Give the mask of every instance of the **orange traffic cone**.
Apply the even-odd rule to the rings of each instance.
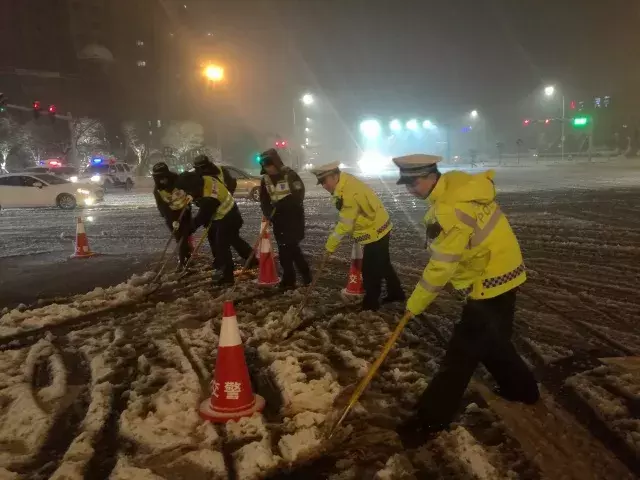
[[[280,280],[277,276],[275,262],[270,236],[268,230],[268,225],[265,225],[264,235],[260,241],[260,246],[259,250],[260,254],[259,259],[259,275],[256,281],[259,286],[273,286],[278,284]]]
[[[268,223],[266,217],[263,215],[260,228],[260,236],[256,245],[256,251],[255,256],[258,260],[260,258],[261,242],[263,235],[266,235],[267,233],[266,229],[268,229]]]
[[[222,323],[220,331],[218,351],[213,378],[211,383],[212,393],[211,398],[201,403],[199,411],[202,418],[212,422],[222,423],[251,415],[257,411],[262,411],[265,405],[264,398],[253,393],[239,330],[233,302],[229,300],[224,302]]]
[[[363,252],[362,247],[359,243],[354,242],[352,250],[351,265],[349,270],[347,286],[342,290],[342,294],[349,297],[365,295],[362,278],[362,264]]]
[[[69,258],[85,258],[97,255],[95,254],[97,253],[91,252],[85,230],[83,221],[81,217],[77,217],[77,228],[76,232],[75,253]]]

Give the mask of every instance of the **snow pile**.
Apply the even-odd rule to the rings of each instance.
[[[268,434],[266,427],[263,421],[262,417],[259,413],[255,413],[250,417],[244,417],[236,421],[230,421],[225,424],[227,436],[231,440],[237,440],[256,437],[263,438],[267,436]]]
[[[142,450],[156,452],[175,449],[181,447],[198,445],[208,438],[210,443],[214,432],[203,431],[199,428],[203,425],[197,412],[201,394],[200,384],[188,361],[177,346],[167,341],[158,341],[157,345],[165,358],[170,359],[176,364],[176,368],[163,368],[156,366],[151,366],[149,374],[134,382],[127,408],[120,417],[121,434],[136,442]],[[154,385],[163,385],[154,393]],[[204,424],[203,426],[213,428],[210,424]]]
[[[385,465],[384,469],[378,471],[373,480],[414,480],[413,467],[408,459],[404,456],[400,454],[395,454],[388,459]]]
[[[73,301],[67,304],[53,304],[30,310],[25,310],[19,307],[4,314],[0,319],[0,336],[7,336],[12,335],[22,330],[28,330],[61,323],[100,309],[109,308],[140,299],[145,294],[145,283],[151,280],[154,272],[147,272],[142,275],[133,275],[128,281],[106,289],[99,287],[88,293],[74,297]]]
[[[113,471],[110,476],[110,480],[165,480],[164,478],[155,474],[149,469],[138,468],[131,465],[130,460],[125,456],[121,456],[118,461]]]
[[[9,363],[7,372],[14,375],[9,379],[6,372],[1,378],[4,387],[0,394],[0,404],[2,408],[0,412],[0,443],[3,447],[0,451],[0,466],[8,466],[21,463],[27,460],[37,452],[45,440],[50,429],[56,412],[57,404],[51,405],[51,411],[46,411],[42,408],[49,406],[40,404],[31,387],[36,363],[42,356],[50,356],[53,351],[51,343],[44,339],[32,346],[27,355],[2,353],[1,359],[2,363]],[[21,375],[12,363],[24,358]],[[63,395],[58,390],[52,389],[48,392],[57,398]],[[64,390],[65,380],[58,380],[57,387]]]
[[[252,342],[261,341],[275,341],[283,338],[300,325],[302,321],[302,317],[298,313],[298,306],[290,306],[284,316],[281,312],[273,311],[267,314],[263,326],[256,329],[252,336]]]
[[[275,470],[282,460],[279,456],[273,454],[271,450],[269,439],[264,439],[259,441],[255,441],[244,446],[237,450],[233,455],[236,464],[237,478],[244,480],[251,480],[263,478],[271,471]]]
[[[341,389],[340,385],[327,373],[324,377],[307,382],[307,377],[302,371],[299,361],[292,356],[288,356],[283,360],[276,360],[269,366],[282,392],[286,411],[291,415],[309,410],[316,412],[326,412],[330,410],[334,399]]]
[[[113,387],[110,382],[104,381],[105,375],[105,364],[104,355],[98,354],[91,360],[92,382],[90,403],[86,414],[80,427],[80,432],[75,438],[66,452],[59,467],[51,477],[51,480],[83,480],[85,467],[94,455],[93,443],[104,426],[109,414]]]
[[[309,428],[303,428],[297,431],[293,434],[283,435],[278,443],[278,446],[284,459],[289,462],[293,462],[304,454],[320,447],[323,440],[322,436],[318,428],[314,426]]]
[[[465,428],[459,426],[448,432],[442,432],[436,441],[446,456],[452,460],[460,463],[467,474],[479,480],[495,480],[502,477],[491,463],[485,450]]]

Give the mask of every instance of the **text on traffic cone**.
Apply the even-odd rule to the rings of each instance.
[[[204,401],[200,406],[200,416],[206,420],[220,423],[251,415],[257,411],[261,411],[265,405],[264,398],[253,393],[248,369],[246,363],[235,311],[232,301],[225,301],[223,308],[223,317],[220,331],[217,357],[211,385],[212,393],[210,399]]]

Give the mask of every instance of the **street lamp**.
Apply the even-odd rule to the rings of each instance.
[[[434,124],[429,120],[425,120],[424,122],[423,120],[422,127],[425,129],[430,129],[434,128]]]
[[[389,125],[390,129],[394,132],[398,132],[402,130],[402,124],[399,119],[395,119],[391,121]]]
[[[417,131],[418,129],[418,123],[416,119],[410,119],[406,124],[406,128],[411,131]]]
[[[475,109],[470,112],[470,116],[472,119],[476,119],[478,116],[479,115],[477,109],[476,111]]]
[[[360,123],[360,130],[364,137],[368,139],[374,139],[378,137],[381,133],[382,128],[380,124],[377,120],[373,119],[368,119],[370,120],[365,120]]]
[[[304,94],[301,98],[301,100],[304,105],[308,106],[313,104],[315,100],[312,94],[306,93],[308,94]]]
[[[561,163],[564,159],[565,132],[565,97],[563,93],[561,97],[562,107],[561,130]],[[544,93],[546,97],[550,97],[554,96],[556,88],[552,85],[549,85],[544,88]]]
[[[224,68],[219,65],[213,64],[209,64],[204,67],[203,72],[203,76],[208,80],[213,83],[218,83],[223,81],[225,77],[225,73]]]

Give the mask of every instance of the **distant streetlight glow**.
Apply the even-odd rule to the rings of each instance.
[[[308,106],[313,104],[315,100],[312,94],[307,93],[302,96],[301,100],[304,105]]]
[[[310,128],[308,127],[306,127],[305,130],[306,132],[310,132]]]
[[[381,125],[377,120],[373,119],[368,119],[370,120],[365,120],[360,123],[360,131],[364,137],[370,139],[374,139],[378,137],[381,133]]]
[[[548,97],[550,97],[554,95],[555,91],[555,87],[551,85],[544,87],[544,94]]]
[[[429,120],[425,120],[424,122],[423,120],[422,127],[425,129],[431,129],[435,127],[433,123]]]
[[[225,75],[224,68],[218,65],[213,64],[209,64],[204,67],[203,72],[203,76],[208,80],[214,83],[218,83],[224,80]]]
[[[406,128],[409,130],[413,131],[417,131],[418,129],[418,123],[416,119],[410,119],[406,124]]]
[[[306,118],[306,122],[311,123],[311,118],[307,117]]]
[[[398,132],[402,130],[402,124],[399,119],[395,119],[391,121],[389,125],[390,129],[394,132]]]
[[[477,118],[478,116],[478,111],[476,110],[472,110],[470,113],[470,117],[473,119]]]

